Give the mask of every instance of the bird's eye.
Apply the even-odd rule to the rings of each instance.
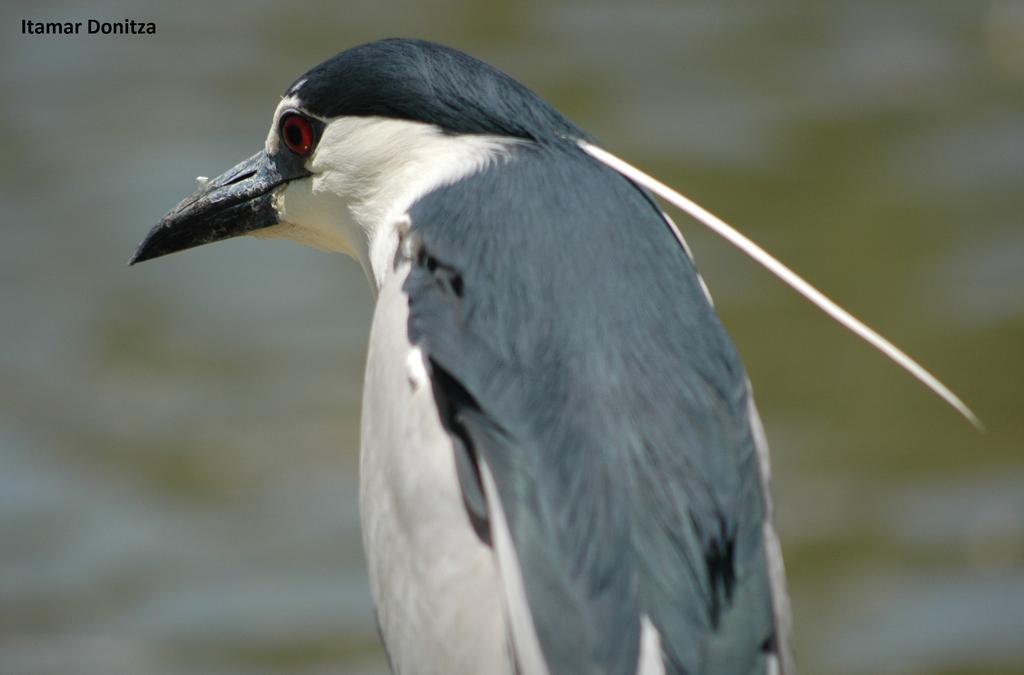
[[[305,156],[313,150],[314,136],[312,126],[307,118],[297,113],[287,113],[282,119],[280,125],[280,135],[285,145],[296,155]]]

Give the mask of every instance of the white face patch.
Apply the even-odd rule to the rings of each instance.
[[[288,238],[315,247],[347,254],[360,261],[372,283],[379,287],[390,269],[400,239],[398,229],[407,219],[407,211],[414,202],[434,189],[454,182],[482,169],[509,151],[518,141],[502,137],[477,135],[448,135],[434,125],[410,121],[376,117],[342,117],[327,122],[316,148],[306,164],[313,176],[291,181],[279,194],[275,204],[282,225],[260,231],[259,236]],[[281,113],[290,108],[298,108],[298,101],[292,97],[281,100],[267,144],[268,152],[278,147],[276,126]]]

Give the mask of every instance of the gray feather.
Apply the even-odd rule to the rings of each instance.
[[[648,195],[566,142],[522,146],[507,161],[424,197],[410,212],[413,230],[423,246],[405,287],[410,299],[410,338],[426,352],[449,410],[448,426],[493,472],[523,575],[527,599],[551,673],[633,673],[637,666],[641,615],[647,615],[660,633],[667,673],[763,673],[776,639],[763,536],[765,502],[748,414],[748,395],[742,364],[702,292],[691,263],[678,246]]]

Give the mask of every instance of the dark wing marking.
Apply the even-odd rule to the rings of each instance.
[[[431,372],[432,388],[442,424],[452,437],[456,468],[465,506],[474,530],[484,543],[491,545],[491,536],[476,447],[467,427],[467,412],[476,408],[475,401],[462,385],[438,364],[434,362]],[[417,296],[421,299],[420,308],[424,308],[423,300],[441,302],[441,306],[457,312],[461,304],[462,290],[462,279],[456,270],[443,264],[419,246],[414,263],[418,273],[406,289],[415,288],[415,284],[429,283],[431,288],[418,290]],[[440,307],[433,308],[427,307],[425,311],[438,311]],[[457,321],[457,316],[451,317]]]
[[[412,230],[422,246],[405,285],[410,304],[409,336],[428,356],[448,428],[464,447],[466,461],[485,462],[493,474],[523,576],[526,597],[550,673],[633,673],[638,661],[640,620],[646,614],[659,631],[667,673],[763,673],[775,641],[763,532],[765,503],[747,409],[748,397],[742,364],[703,295],[691,264],[644,193],[572,147],[528,145],[501,164],[429,195],[411,209]],[[479,477],[469,466],[459,469],[469,511],[482,516]]]

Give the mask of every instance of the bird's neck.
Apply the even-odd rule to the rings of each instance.
[[[396,119],[366,117],[334,119],[326,128],[317,154],[311,163],[314,180],[293,189],[304,190],[309,194],[288,194],[286,203],[293,212],[284,214],[290,222],[302,224],[288,238],[303,238],[303,243],[348,254],[360,262],[376,293],[392,270],[402,228],[409,226],[409,210],[416,201],[437,188],[453,183],[481,169],[508,150],[516,141],[495,136],[446,134],[433,125]]]

